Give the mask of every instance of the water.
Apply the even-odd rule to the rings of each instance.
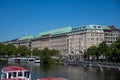
[[[20,63],[22,64],[14,63],[9,63],[4,61],[0,61],[0,69],[5,66],[10,66],[12,65],[21,66],[31,70],[32,76],[32,80],[36,80],[37,78],[50,77],[60,77],[65,78],[69,80],[120,80],[120,70],[116,69],[108,69],[106,68],[101,70],[100,68],[86,67],[77,66],[59,65],[41,65],[38,63]],[[1,71],[0,74],[1,76]]]

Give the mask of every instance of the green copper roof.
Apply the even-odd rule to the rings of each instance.
[[[72,27],[68,26],[69,27],[66,27],[58,29],[48,31],[44,32],[41,33],[36,36],[37,37],[41,37],[43,35],[50,35],[48,34],[53,35],[65,33],[72,31]]]
[[[19,40],[26,40],[33,39],[33,36],[25,36],[18,39]]]

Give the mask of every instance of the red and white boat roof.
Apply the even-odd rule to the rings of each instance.
[[[22,71],[26,71],[28,70],[22,67],[16,66],[7,66],[9,67],[5,67],[1,70],[4,72],[11,72]]]

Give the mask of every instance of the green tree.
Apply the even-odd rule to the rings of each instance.
[[[89,59],[91,57],[94,59],[98,57],[99,55],[98,54],[97,47],[96,46],[92,46],[90,47],[86,50],[84,52],[84,57]]]
[[[4,51],[5,47],[4,49],[5,45],[1,43],[0,44],[0,55],[4,55],[5,53],[5,49]]]
[[[32,52],[32,56],[33,55],[35,56],[40,55],[40,50],[38,48],[34,48]]]
[[[21,56],[25,57],[26,56],[30,56],[31,54],[31,52],[29,48],[23,45],[19,45],[21,46],[18,46],[17,51],[16,50],[17,54],[19,54]]]
[[[88,55],[87,50],[84,50],[84,55],[82,56],[86,59],[89,58],[89,53]]]
[[[52,49],[50,52],[51,56],[60,56],[60,54],[58,50]]]
[[[104,57],[108,56],[109,50],[108,52],[109,48],[106,43],[105,41],[104,41],[100,43],[98,47],[98,54],[104,56]]]
[[[46,48],[41,51],[42,53],[40,55],[41,59],[43,63],[48,64],[51,62],[51,56],[50,58],[51,54],[50,56],[50,50],[47,49],[49,48]]]
[[[54,50],[50,50],[47,48],[42,49],[44,50],[40,50],[40,57],[42,62],[46,64],[53,63],[52,55],[53,56],[59,56],[59,51],[52,49]]]
[[[17,47],[12,44],[8,44],[4,46],[5,54],[9,56],[14,55],[15,55],[16,51],[17,48],[15,48]]]
[[[110,50],[109,59],[115,62],[120,62],[120,38],[118,38],[117,41],[116,41],[110,46]]]

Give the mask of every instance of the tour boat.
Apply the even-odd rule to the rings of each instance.
[[[30,71],[22,67],[16,66],[9,66],[7,67],[3,67],[2,70],[1,80],[31,80],[31,75]]]
[[[41,78],[36,80],[66,80],[68,79],[60,78],[61,77],[55,78],[50,77],[46,78]]]

